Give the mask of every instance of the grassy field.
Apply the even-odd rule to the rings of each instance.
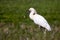
[[[60,40],[60,0],[0,0],[0,40]],[[47,31],[46,37],[44,37],[44,32],[43,34],[44,29],[40,30],[42,29],[38,28],[38,26],[34,24],[32,20],[29,19],[29,13],[28,15],[27,10],[31,7],[35,8],[38,13],[46,18],[46,19],[50,25],[52,29],[52,31],[50,32]]]

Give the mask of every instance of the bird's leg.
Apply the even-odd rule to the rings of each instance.
[[[39,26],[39,27],[42,32],[44,28],[41,26]]]
[[[40,25],[39,24],[39,29],[41,29]]]
[[[40,29],[40,24],[39,27]]]
[[[45,28],[44,34],[46,35],[46,30]]]
[[[43,39],[46,40],[46,30],[45,28],[44,35]]]
[[[39,26],[39,28],[41,31],[43,27]]]
[[[42,30],[42,28],[43,27],[39,26],[39,29]]]

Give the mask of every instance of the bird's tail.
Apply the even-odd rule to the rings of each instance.
[[[48,31],[51,31],[51,29],[50,25],[47,25],[46,28]]]

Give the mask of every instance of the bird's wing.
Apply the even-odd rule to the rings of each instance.
[[[37,14],[36,16],[35,14],[35,17],[34,22],[39,25],[49,30],[50,28],[51,30],[50,26],[46,20],[43,16]]]

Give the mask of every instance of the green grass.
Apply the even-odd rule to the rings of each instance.
[[[59,32],[60,26],[60,0],[0,0],[0,40],[46,40],[44,39],[49,40],[60,40],[60,30]],[[29,13],[28,15],[27,11],[30,7],[34,7],[38,13],[39,14],[45,17],[46,19],[49,23],[52,29],[52,31],[50,32],[47,31],[47,34],[45,38],[44,37],[43,31],[45,31],[40,29],[39,29],[37,25],[34,24],[32,20],[29,19]]]

